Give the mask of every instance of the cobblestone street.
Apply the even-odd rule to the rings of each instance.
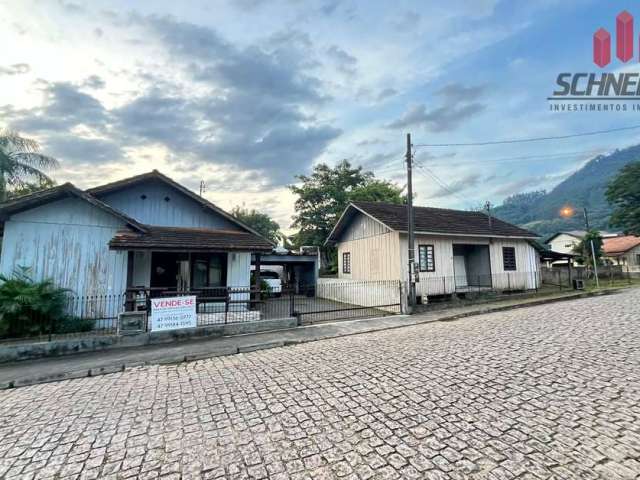
[[[117,374],[0,391],[0,478],[221,478],[486,479],[619,479],[640,479],[640,289],[618,294],[472,317],[454,322],[441,322],[171,366],[145,367]]]

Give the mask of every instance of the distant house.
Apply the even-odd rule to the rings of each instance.
[[[83,191],[68,183],[16,199],[0,206],[3,228],[0,273],[10,275],[19,266],[29,267],[36,279],[51,278],[59,286],[71,289],[76,296],[120,295],[129,289],[143,289],[160,292],[183,291],[228,286],[249,287],[252,255],[271,252],[273,244],[223,210],[167,177],[155,171]]]
[[[448,294],[481,288],[511,290],[538,288],[538,253],[528,241],[537,238],[536,234],[479,212],[420,207],[414,209],[416,238],[415,245],[416,267],[419,271],[418,295],[427,296]],[[338,273],[341,280],[406,280],[408,276],[407,206],[373,202],[352,202],[345,210],[328,238],[327,242],[338,246]]]
[[[603,239],[603,256],[614,264],[624,266],[628,266],[630,271],[640,271],[640,237],[629,235]]]
[[[574,249],[583,239],[587,232],[584,230],[574,230],[572,231],[566,231],[558,232],[547,238],[546,243],[549,247],[551,251],[562,254],[574,254]],[[601,231],[600,234],[603,239],[616,237],[620,234],[605,231]],[[553,262],[555,264],[567,262],[567,259]],[[575,260],[573,263],[576,264]]]

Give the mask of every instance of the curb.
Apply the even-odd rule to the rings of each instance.
[[[594,297],[615,294],[627,287],[602,290],[591,292],[586,292],[558,297],[546,298],[516,304],[493,307],[485,307],[451,315],[434,318],[418,319],[413,323],[385,326],[364,331],[340,334],[331,334],[307,339],[275,341],[241,346],[221,348],[219,350],[189,355],[181,355],[146,361],[135,361],[102,366],[89,369],[48,374],[40,377],[20,378],[0,383],[0,390],[10,389],[32,385],[119,373],[135,368],[153,365],[173,365],[220,357],[252,352],[267,349],[291,346],[318,341],[385,331],[438,322],[450,322],[469,317],[560,302]],[[294,331],[298,328],[279,330],[282,331]],[[403,319],[412,316],[403,314]]]

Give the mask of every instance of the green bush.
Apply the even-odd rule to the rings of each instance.
[[[68,316],[66,312],[68,289],[56,287],[51,280],[36,281],[32,279],[30,269],[25,267],[18,267],[10,278],[0,275],[0,337],[11,337],[28,336],[48,333],[51,328],[55,334],[61,326],[67,329],[79,327],[86,328],[84,324],[80,325]]]

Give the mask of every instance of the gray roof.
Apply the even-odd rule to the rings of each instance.
[[[470,235],[496,237],[527,238],[538,238],[537,234],[498,219],[481,212],[425,207],[414,207],[414,214],[415,232],[420,233],[447,234],[452,235]],[[327,240],[329,242],[339,241],[340,235],[353,216],[359,212],[370,216],[394,231],[408,232],[408,218],[406,205],[401,205],[378,202],[352,202],[345,211]]]

